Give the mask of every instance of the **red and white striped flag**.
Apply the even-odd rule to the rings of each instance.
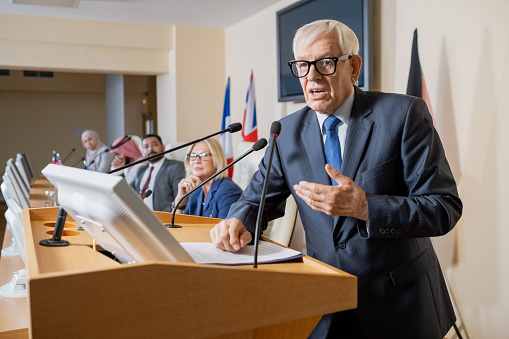
[[[242,136],[244,141],[255,142],[258,140],[257,130],[256,111],[255,97],[254,82],[253,72],[251,72],[250,82],[247,94],[246,102],[246,106],[244,112],[244,118],[243,123]]]

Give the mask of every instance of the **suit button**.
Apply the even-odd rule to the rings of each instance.
[[[396,229],[395,228],[391,228],[391,233],[392,235],[396,235]]]
[[[340,249],[345,249],[346,247],[346,243],[344,242],[342,242],[338,244]]]
[[[397,229],[396,233],[398,236],[402,234],[402,230],[401,229]]]
[[[381,235],[385,235],[386,233],[385,229],[383,228],[379,228],[379,232]]]

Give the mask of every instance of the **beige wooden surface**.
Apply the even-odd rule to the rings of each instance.
[[[348,274],[309,258],[279,264],[261,265],[256,269],[249,266],[228,266],[154,262],[121,265],[92,249],[92,239],[84,232],[62,238],[71,242],[70,246],[62,248],[44,248],[38,244],[39,240],[49,237],[47,225],[55,221],[59,208],[25,210],[25,236],[27,244],[27,260],[30,273],[29,294],[30,332],[35,337],[45,335],[55,329],[54,310],[62,310],[58,316],[60,326],[54,337],[94,336],[123,338],[130,337],[172,337],[205,338],[210,337],[233,338],[307,337],[322,314],[356,308],[356,278]],[[177,215],[176,223],[185,227],[169,230],[179,241],[210,241],[209,230],[219,220],[181,215]],[[168,223],[171,217],[169,213],[155,212],[164,223]],[[72,230],[73,222],[69,220],[68,230]]]
[[[28,338],[28,321],[27,298],[7,298],[0,296],[0,338]],[[54,190],[53,185],[42,175],[31,185],[29,201],[31,207],[42,207],[49,198],[44,194],[48,190]],[[25,268],[25,266],[20,256],[10,257],[0,256],[0,286],[1,286],[11,281],[13,272]],[[12,237],[10,231],[6,229],[2,249],[10,246]]]
[[[27,298],[7,298],[0,296],[0,338],[27,338],[28,336]],[[25,267],[20,256],[9,257],[7,256],[0,256],[0,287],[10,282],[12,278],[12,273]],[[12,237],[10,231],[6,229],[4,240],[2,249],[10,246]]]

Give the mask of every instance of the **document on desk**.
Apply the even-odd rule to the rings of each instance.
[[[188,253],[192,257],[196,263],[205,264],[240,265],[248,265],[254,263],[254,245],[248,245],[241,249],[235,253],[224,251],[215,247],[212,243],[202,242],[181,242],[180,244]],[[258,245],[258,264],[286,261],[302,257],[305,255],[300,252],[265,241],[260,241]]]

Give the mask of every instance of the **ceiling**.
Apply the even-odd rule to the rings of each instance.
[[[159,25],[173,25],[223,29],[232,25],[280,1],[281,0],[0,0],[0,13],[79,19]],[[64,7],[63,5],[55,6],[59,2],[70,2],[78,7]],[[18,1],[38,3],[38,5],[13,3]],[[39,5],[45,2],[48,5]]]

